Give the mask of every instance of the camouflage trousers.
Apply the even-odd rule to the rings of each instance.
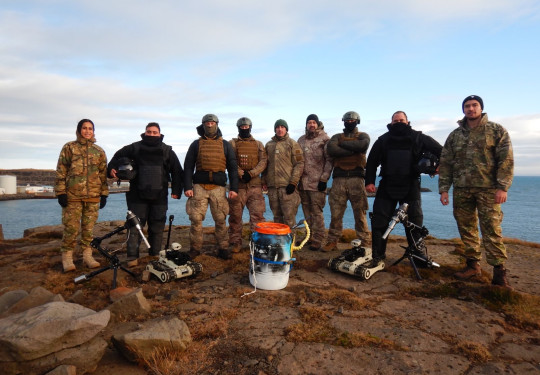
[[[235,199],[229,199],[229,209],[230,213],[229,220],[229,239],[231,244],[242,244],[242,219],[244,207],[247,207],[250,217],[250,226],[252,231],[253,231],[257,223],[265,221],[264,214],[266,207],[265,201],[262,192],[261,186],[252,186],[245,189],[239,188],[238,195]]]
[[[203,231],[202,222],[204,221],[209,204],[210,206],[210,211],[215,223],[215,237],[219,248],[226,249],[230,246],[227,233],[226,218],[229,212],[229,205],[226,196],[226,187],[219,186],[211,190],[206,190],[201,184],[195,184],[193,187],[194,196],[189,198],[186,204],[186,211],[189,216],[191,222],[190,233],[190,245],[191,249],[201,251],[203,244]]]
[[[305,220],[306,220],[310,228],[312,245],[317,247],[323,244],[323,242],[326,236],[325,222],[324,221],[323,210],[326,203],[326,192],[316,191],[309,191],[301,190],[300,193],[301,202]]]
[[[343,218],[347,205],[347,201],[350,201],[352,208],[355,221],[355,227],[356,235],[364,244],[369,243],[371,238],[367,220],[366,212],[368,208],[367,194],[365,188],[365,183],[363,177],[340,177],[332,179],[333,181],[329,196],[329,202],[331,213],[331,221],[329,229],[327,242],[329,243],[338,241],[342,233],[343,227]]]
[[[93,238],[93,232],[94,226],[98,218],[99,208],[99,203],[76,201],[68,201],[68,206],[62,209],[62,223],[64,227],[61,249],[62,252],[69,251],[74,251],[76,246],[78,236],[81,235],[81,250],[83,251],[90,248],[90,243]]]
[[[285,224],[292,228],[296,225],[296,216],[300,202],[300,197],[297,190],[290,195],[286,194],[286,187],[281,187],[277,188],[273,187],[268,187],[268,194],[269,204],[274,217],[274,222]]]
[[[486,254],[486,259],[487,263],[493,266],[504,264],[507,258],[507,253],[503,241],[501,225],[503,219],[503,215],[500,204],[495,204],[495,195],[496,189],[476,188],[454,188],[453,193],[453,212],[465,250],[465,256],[470,259],[480,260],[481,256],[480,241],[478,227],[479,224],[482,237],[482,244]]]

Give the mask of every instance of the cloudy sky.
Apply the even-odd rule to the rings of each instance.
[[[122,0],[62,1],[2,0],[0,9],[0,169],[25,168],[54,169],[61,146],[73,139],[77,122],[84,117],[95,121],[97,142],[110,157],[124,145],[138,140],[148,121],[159,121],[166,140],[183,160],[189,144],[197,137],[195,129],[205,113],[216,113],[226,140],[237,135],[236,120],[244,115],[253,119],[253,135],[265,143],[272,137],[274,121],[282,117],[289,123],[290,135],[296,139],[304,132],[305,118],[311,113],[318,114],[330,136],[342,130],[341,116],[350,109],[361,113],[361,128],[374,139],[384,132],[394,110],[406,110],[413,126],[443,143],[462,115],[461,102],[469,93],[482,96],[489,118],[504,125],[510,133],[514,147],[517,175],[540,175],[540,47],[540,3],[536,0],[455,0],[451,1],[399,0],[366,1],[362,0],[275,0],[271,1],[235,0],[162,1]]]

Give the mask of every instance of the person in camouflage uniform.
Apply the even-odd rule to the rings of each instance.
[[[482,113],[485,104],[479,96],[471,95],[463,99],[462,108],[465,117],[458,122],[458,128],[451,132],[446,141],[441,155],[439,171],[439,189],[441,204],[449,205],[448,191],[453,184],[453,210],[460,235],[465,248],[466,268],[454,275],[461,280],[482,275],[479,263],[481,256],[478,221],[482,235],[482,244],[485,250],[487,263],[494,267],[492,284],[510,288],[504,266],[507,255],[502,235],[501,224],[503,217],[500,205],[507,201],[507,192],[512,183],[514,163],[512,145],[508,132],[499,124],[489,121],[486,113]]]
[[[275,136],[265,145],[265,149],[268,156],[268,164],[263,176],[263,190],[268,190],[268,194],[269,204],[274,216],[274,222],[285,224],[292,228],[296,223],[296,216],[300,202],[300,196],[296,189],[304,169],[304,159],[302,150],[296,141],[289,137],[288,130],[288,125],[285,120],[280,119],[275,122],[274,128],[275,132]]]
[[[61,248],[63,269],[65,273],[76,269],[73,260],[73,253],[75,249],[78,235],[81,234],[81,247],[83,251],[83,262],[90,268],[97,268],[100,264],[93,258],[90,243],[93,238],[93,229],[98,217],[98,210],[105,207],[109,192],[107,182],[107,159],[104,150],[95,144],[94,131],[94,123],[88,119],[82,119],[77,125],[76,135],[78,139],[65,144],[60,153],[56,170],[55,193],[62,208],[62,221],[64,228]]]
[[[209,205],[215,224],[215,238],[218,245],[218,256],[223,259],[230,259],[229,241],[227,233],[226,218],[229,212],[229,204],[226,196],[227,172],[230,180],[229,199],[236,199],[238,192],[238,168],[235,153],[228,141],[222,139],[222,135],[218,125],[219,121],[217,116],[213,114],[208,114],[202,117],[202,124],[197,127],[197,131],[200,137],[191,144],[186,155],[184,165],[184,176],[185,196],[189,198],[185,208],[191,222],[190,233],[190,253],[192,257],[201,253],[203,244],[203,230],[202,225]]]
[[[239,184],[237,197],[229,200],[229,239],[233,252],[239,252],[242,245],[242,221],[243,209],[247,206],[250,216],[250,222],[251,230],[254,231],[256,223],[265,221],[264,214],[266,206],[262,192],[261,181],[260,175],[265,169],[267,165],[267,155],[263,144],[259,141],[255,140],[251,134],[252,124],[251,120],[245,116],[236,121],[239,132],[238,138],[233,138],[230,143],[236,155],[238,166]]]
[[[326,203],[326,193],[327,183],[332,171],[332,161],[328,156],[326,152],[325,147],[330,138],[324,130],[323,124],[318,118],[317,114],[310,114],[306,120],[306,125],[305,134],[299,138],[298,143],[303,151],[305,164],[304,169],[299,186],[300,197],[304,216],[311,230],[311,238],[309,249],[315,251],[319,250],[325,238],[326,233],[323,212],[324,207]]]
[[[360,115],[352,110],[345,113],[342,119],[345,127],[344,132],[334,135],[327,144],[327,153],[333,160],[333,182],[329,196],[329,201],[331,212],[331,221],[328,233],[327,244],[323,247],[323,251],[332,251],[337,249],[337,243],[342,233],[343,225],[343,216],[349,199],[351,203],[355,220],[355,229],[357,237],[365,244],[370,243],[370,234],[366,214],[368,204],[364,181],[366,161],[366,153],[370,143],[369,135],[364,132],[359,132],[357,127],[360,122]]]

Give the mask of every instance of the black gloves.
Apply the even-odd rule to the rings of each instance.
[[[62,195],[58,195],[57,197],[59,205],[64,208],[67,207],[68,203],[67,194],[60,194]]]
[[[108,197],[103,195],[100,198],[100,203],[99,208],[102,209],[106,206],[107,200]]]
[[[248,183],[252,178],[248,171],[246,170],[244,170],[244,173],[241,178],[244,183]]]
[[[319,181],[317,188],[319,192],[320,190],[321,192],[326,190],[327,186],[327,182]]]
[[[294,192],[296,188],[296,186],[292,184],[288,184],[286,187],[286,193],[289,195],[293,193],[294,193]]]

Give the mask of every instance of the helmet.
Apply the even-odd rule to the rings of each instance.
[[[243,125],[248,125],[248,126],[252,127],[252,122],[249,118],[245,117],[242,117],[237,121],[236,126],[239,127]]]
[[[217,123],[219,123],[219,120],[217,116],[213,114],[207,114],[203,116],[202,121],[203,125],[206,122],[213,121]]]
[[[435,155],[425,150],[422,154],[417,164],[417,169],[418,173],[425,174],[432,176],[436,174],[437,167],[439,166],[439,158]]]
[[[116,175],[118,179],[123,180],[130,180],[134,179],[137,173],[137,170],[136,170],[134,161],[130,159],[127,157],[121,157],[118,162],[117,172]]]
[[[360,124],[360,116],[357,112],[351,111],[349,111],[344,114],[342,118],[342,121],[348,121],[355,120],[357,124]]]

